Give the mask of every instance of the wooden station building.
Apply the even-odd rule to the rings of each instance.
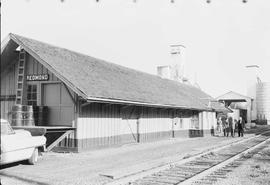
[[[42,123],[36,124],[37,128],[64,129],[66,134],[57,139],[56,150],[66,150],[78,152],[94,148],[107,146],[150,141],[175,137],[190,137],[203,136],[209,134],[211,129],[216,123],[216,113],[227,109],[201,90],[197,88],[174,81],[165,79],[118,65],[65,49],[10,33],[1,45],[1,118],[10,119],[10,113],[14,104],[21,104],[39,106],[46,106],[48,110],[46,118]]]

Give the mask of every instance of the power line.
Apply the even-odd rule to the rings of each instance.
[[[175,3],[177,1],[175,0],[169,0],[171,4],[172,3]],[[206,0],[206,3],[210,3],[213,1],[211,0]],[[247,3],[249,1],[247,0],[242,0],[243,3]],[[101,1],[102,0],[95,0],[97,3]],[[138,0],[133,0],[134,3],[138,2],[136,1]],[[65,2],[65,0],[60,0],[61,2]],[[143,0],[141,0],[141,1],[142,1]]]

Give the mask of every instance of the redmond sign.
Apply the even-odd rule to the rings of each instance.
[[[47,74],[38,74],[36,75],[27,75],[26,79],[28,80],[26,81],[48,81],[49,79],[49,75]]]

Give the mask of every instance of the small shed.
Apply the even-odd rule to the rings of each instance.
[[[216,98],[219,102],[223,102],[225,105],[225,106],[230,108],[233,112],[234,113],[230,113],[230,117],[231,116],[238,120],[240,116],[246,121],[249,122],[251,122],[252,116],[252,112],[254,108],[254,103],[252,98],[232,91],[229,91],[229,92],[222,95]]]

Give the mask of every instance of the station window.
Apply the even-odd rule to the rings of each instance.
[[[27,88],[27,104],[30,105],[36,106],[37,104],[37,85],[28,85]]]
[[[183,128],[183,119],[181,118],[179,118],[180,123],[179,127],[182,128]]]

